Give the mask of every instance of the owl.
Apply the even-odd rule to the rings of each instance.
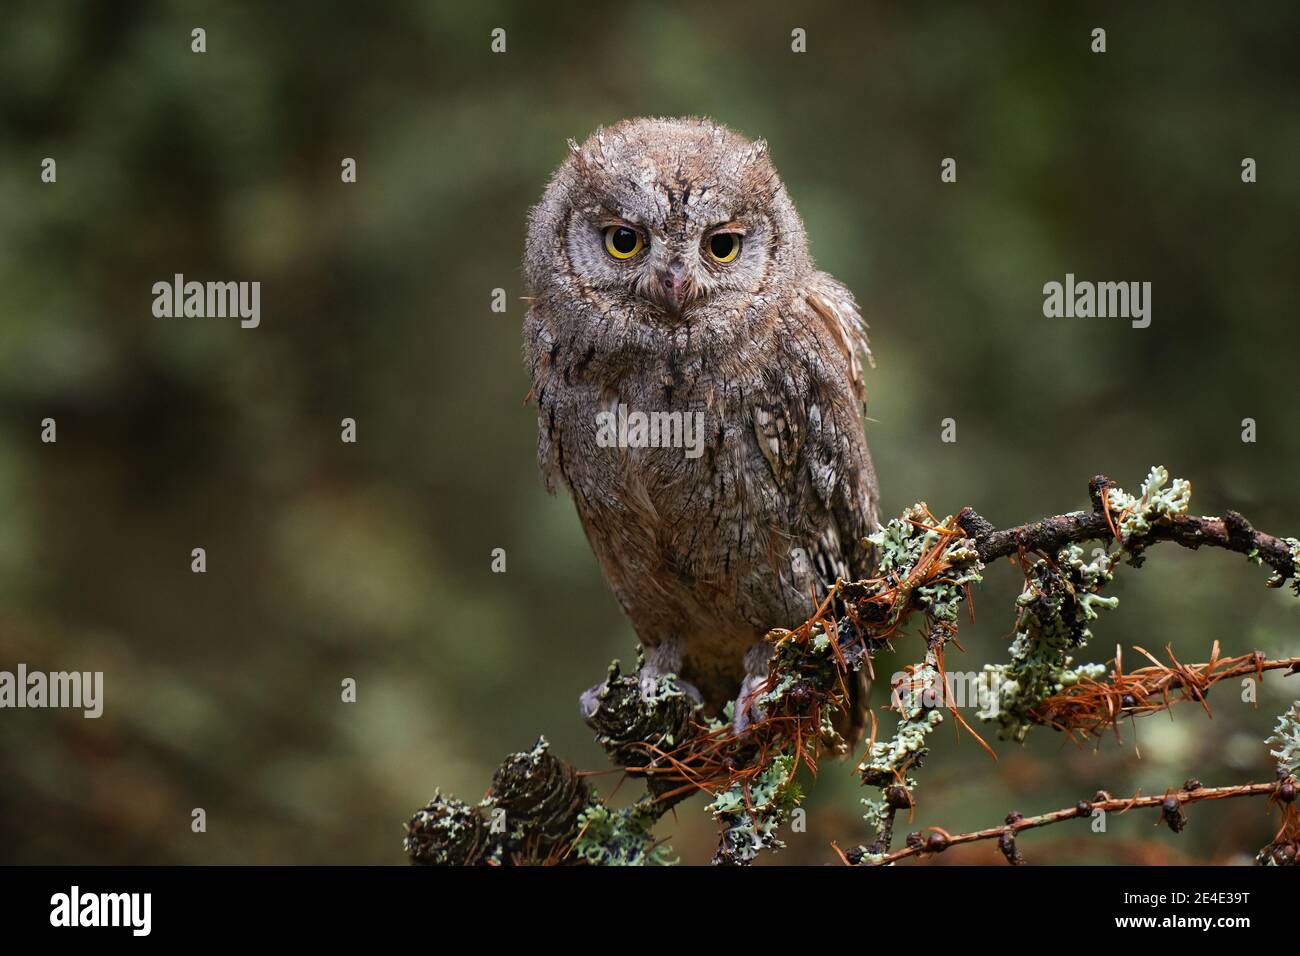
[[[529,218],[524,264],[531,304],[524,322],[524,349],[538,415],[538,458],[549,489],[567,488],[602,572],[644,646],[643,687],[669,672],[714,716],[730,711],[737,732],[753,721],[770,660],[769,629],[797,624],[812,614],[836,580],[867,577],[871,559],[866,536],[876,529],[878,490],[862,424],[864,361],[871,361],[865,325],[849,289],[813,265],[801,220],[769,158],[767,148],[707,119],[639,119],[598,130],[581,146],[574,142]],[[860,739],[866,687],[854,685],[846,735]],[[592,690],[582,698],[586,717],[599,705]]]

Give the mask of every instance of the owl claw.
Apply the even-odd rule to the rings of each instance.
[[[582,693],[580,697],[580,711],[584,721],[590,722],[600,708],[602,694],[607,686],[607,682],[600,682]]]
[[[732,723],[733,733],[737,736],[743,736],[750,726],[763,720],[767,714],[757,703],[757,699],[763,692],[767,679],[766,673],[762,674],[750,674],[745,677],[734,705],[734,715]]]
[[[609,686],[608,681],[602,681],[583,692],[579,700],[581,716],[589,724],[599,710]],[[638,673],[639,690],[643,699],[648,701],[659,693],[659,679],[666,675],[655,667],[646,665]],[[703,705],[703,696],[695,685],[678,677],[674,674],[670,674],[675,687],[687,696],[697,706]]]

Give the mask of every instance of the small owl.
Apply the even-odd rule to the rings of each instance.
[[[859,412],[865,398],[862,361],[870,359],[865,326],[849,290],[813,265],[803,225],[761,142],[752,142],[716,122],[692,119],[630,119],[575,143],[530,216],[524,265],[532,303],[524,323],[525,350],[538,410],[540,464],[550,489],[567,488],[604,575],[646,649],[643,681],[671,671],[713,716],[734,700],[733,725],[741,732],[755,716],[754,698],[766,679],[770,650],[763,637],[771,628],[795,625],[810,615],[837,579],[867,577],[871,558],[864,537],[876,529],[878,492]],[[866,687],[857,685],[846,732],[856,740],[861,734]],[[582,702],[588,717],[597,702],[590,691]]]

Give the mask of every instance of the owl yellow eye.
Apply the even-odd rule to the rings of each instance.
[[[604,235],[605,248],[612,257],[619,260],[627,260],[636,255],[644,246],[641,236],[636,230],[626,226],[610,226],[605,230]]]
[[[724,264],[729,263],[737,257],[742,247],[742,239],[741,234],[733,232],[721,232],[713,234],[707,241],[706,247],[709,254],[716,262]]]

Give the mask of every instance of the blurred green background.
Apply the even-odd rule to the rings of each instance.
[[[1241,510],[1264,530],[1300,535],[1296,231],[1300,216],[1297,8],[1139,5],[892,9],[737,5],[363,4],[6,3],[0,50],[0,668],[104,670],[107,708],[99,721],[64,711],[0,711],[0,862],[402,863],[403,822],[437,787],[477,800],[499,758],[545,734],[558,753],[593,771],[607,765],[579,719],[576,700],[614,657],[634,658],[634,635],[604,586],[569,501],[545,495],[535,464],[535,420],[520,356],[524,219],[572,137],[632,115],[704,114],[765,139],[806,223],[816,261],[854,289],[870,322],[879,368],[870,376],[870,435],[888,515],[921,498],[941,517],[969,503],[1000,526],[1086,505],[1087,478],[1104,471],[1133,489],[1155,462],[1194,482],[1194,511]],[[1225,686],[1210,721],[1192,704],[1082,748],[1043,730],[994,761],[945,726],[922,777],[915,825],[964,829],[1073,803],[1097,790],[1158,792],[1193,775],[1212,785],[1272,776],[1262,739],[1300,684],[1272,676],[1254,710]],[[1300,602],[1236,556],[1164,546],[1114,585],[1122,606],[1098,622],[1091,660],[1135,644],[1202,661],[1217,638],[1228,652],[1298,653]],[[1021,839],[1031,862],[1240,861],[1274,832],[1261,802],[1196,806],[1181,837],[1133,813],[1098,837],[1062,826]],[[849,764],[827,764],[809,803],[809,826],[776,861],[817,864],[866,839]],[[262,281],[262,324],[153,318],[151,285],[180,271],[189,278]],[[1083,279],[1152,281],[1153,323],[1042,317],[1042,285],[1069,272]],[[991,567],[950,670],[1004,659],[1019,573]],[[697,799],[660,826],[686,863],[707,861],[715,834]],[[912,636],[876,668],[887,674],[922,654]],[[944,863],[999,861],[986,843],[944,855]],[[1091,27],[1108,29],[1108,53],[1089,52]],[[339,442],[342,417],[358,420],[358,444]],[[489,53],[489,31],[507,29],[507,54]],[[57,158],[58,184],[39,182],[43,157]],[[207,548],[208,573],[190,573],[190,550]],[[341,158],[357,159],[358,183],[340,183]],[[958,183],[941,184],[938,164],[957,158]],[[39,441],[42,418],[57,419],[58,444]],[[1258,160],[1259,183],[1240,182],[1244,156]],[[808,53],[789,52],[793,27],[807,29]],[[508,313],[489,311],[494,287],[508,290]],[[358,680],[357,703],[340,702],[342,678]],[[208,833],[190,832],[193,807],[207,810]],[[957,419],[957,443],[940,442],[942,418]],[[1240,441],[1242,418],[1258,421],[1258,443]],[[190,52],[192,28],[207,30],[207,53]],[[507,573],[490,572],[495,547],[507,549]]]

